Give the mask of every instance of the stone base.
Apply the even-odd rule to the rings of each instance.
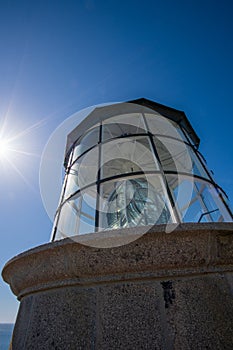
[[[3,271],[3,278],[10,284],[13,291],[21,301],[12,341],[12,350],[55,349],[59,350],[96,349],[102,350],[119,349],[178,349],[233,349],[233,279],[232,275],[233,251],[233,223],[225,224],[182,224],[174,232],[164,233],[165,226],[158,226],[130,244],[109,249],[93,248],[76,243],[69,239],[43,245],[20,255],[8,262]],[[134,230],[130,229],[126,232],[133,235]]]

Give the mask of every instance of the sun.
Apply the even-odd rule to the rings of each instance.
[[[28,187],[35,191],[36,191],[34,187],[28,179],[28,175],[29,171],[36,163],[32,163],[37,159],[40,159],[41,155],[40,153],[34,152],[32,150],[36,144],[36,139],[33,135],[36,130],[47,123],[47,118],[42,119],[28,126],[21,125],[19,129],[14,124],[9,122],[7,116],[0,121],[0,182],[3,178],[3,175],[8,177],[13,176],[16,178],[21,178]]]
[[[10,145],[10,141],[7,139],[3,139],[5,138],[1,139],[0,140],[0,158],[2,159],[7,158],[9,157],[11,152]]]

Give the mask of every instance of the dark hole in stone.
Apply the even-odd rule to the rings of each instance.
[[[172,304],[174,299],[175,299],[175,291],[174,289],[171,281],[165,281],[161,283],[163,289],[163,293],[165,304],[165,308],[167,308]]]

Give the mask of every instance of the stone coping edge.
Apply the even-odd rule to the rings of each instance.
[[[69,281],[73,281],[77,284],[87,284],[113,280],[119,278],[138,278],[150,274],[155,277],[173,275],[192,273],[207,273],[225,271],[231,271],[233,262],[233,223],[207,223],[199,224],[188,223],[179,225],[170,233],[165,232],[167,225],[158,225],[151,228],[144,235],[140,236],[140,227],[121,230],[107,231],[98,234],[108,237],[134,236],[139,234],[140,238],[126,245],[110,248],[101,248],[91,247],[76,242],[69,238],[45,244],[29,250],[16,256],[5,265],[2,274],[4,280],[9,283],[13,292],[20,298],[26,293],[38,291],[42,289],[69,284]]]

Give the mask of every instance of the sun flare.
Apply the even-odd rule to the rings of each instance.
[[[11,149],[10,148],[10,141],[6,139],[0,139],[0,157],[1,159],[6,158],[8,158],[10,154]]]
[[[36,153],[32,151],[36,144],[34,135],[34,131],[46,123],[46,119],[43,119],[25,128],[22,127],[18,129],[15,128],[14,125],[10,127],[6,117],[0,125],[0,167],[1,179],[3,175],[8,177],[13,176],[16,178],[20,177],[31,189],[35,191],[35,190],[31,183],[28,179],[28,175],[32,169],[33,159],[40,158],[40,154]]]

